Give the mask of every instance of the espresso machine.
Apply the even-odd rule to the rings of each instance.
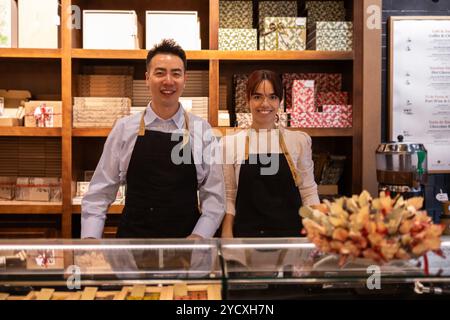
[[[397,136],[398,142],[391,142],[380,144],[376,151],[376,161],[378,188],[379,192],[384,191],[392,197],[401,194],[405,199],[418,196],[425,198],[425,185],[427,181],[427,152],[423,144],[417,143],[407,143],[403,142],[403,136]]]

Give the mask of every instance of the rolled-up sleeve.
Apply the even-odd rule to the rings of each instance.
[[[204,173],[204,179],[199,185],[200,208],[202,213],[192,233],[202,236],[204,238],[208,238],[213,237],[221,223],[225,213],[224,196],[224,181],[222,169],[222,160],[220,147],[216,138],[212,137],[211,139],[205,139],[203,143],[203,155],[206,155],[205,160],[202,165]]]
[[[105,143],[102,155],[89,185],[89,189],[83,198],[82,202],[81,227],[81,237],[86,238],[90,237],[95,238],[101,238],[103,231],[107,212],[110,205],[115,201],[118,189],[120,185],[119,171],[120,155],[121,139],[123,131],[123,122],[119,120],[114,127],[108,137]]]
[[[305,133],[302,133],[302,138],[300,142],[300,149],[299,156],[297,164],[297,170],[299,174],[300,178],[299,191],[302,199],[303,205],[308,205],[319,204],[320,202],[318,195],[317,185],[314,179],[314,163],[312,159],[312,141],[310,136]]]

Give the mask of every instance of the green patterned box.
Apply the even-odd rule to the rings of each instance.
[[[253,24],[253,8],[252,1],[219,1],[219,28],[224,28],[251,29]]]
[[[353,26],[352,22],[342,21],[337,22],[329,21],[325,22],[317,22],[315,26],[308,35],[308,42],[307,47],[312,50],[327,51],[353,51]]]
[[[260,50],[306,50],[306,18],[288,17],[266,17],[264,23],[264,31],[261,35],[260,40]]]
[[[229,29],[225,28],[223,29],[219,28],[219,50],[257,50],[257,29]]]
[[[298,17],[297,1],[260,1],[258,9],[259,11],[259,28],[260,32],[264,32],[264,22],[266,17]]]

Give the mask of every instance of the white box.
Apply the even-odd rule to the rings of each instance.
[[[141,48],[142,40],[142,28],[138,22],[136,11],[112,10],[83,10],[83,49],[127,49],[132,50]]]
[[[17,27],[18,29],[17,20],[17,2],[14,0],[0,0],[0,48],[17,48]]]
[[[200,26],[196,11],[146,11],[146,48],[151,49],[154,45],[159,43],[163,39],[173,39],[185,50],[201,50],[200,31]]]
[[[19,0],[18,5],[18,34],[19,48],[47,48],[54,49],[58,48],[58,27],[60,23],[58,12],[58,0]]]

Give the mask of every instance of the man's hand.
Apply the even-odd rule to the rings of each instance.
[[[201,236],[196,234],[192,234],[188,236],[187,239],[192,240],[200,240],[205,239]]]

